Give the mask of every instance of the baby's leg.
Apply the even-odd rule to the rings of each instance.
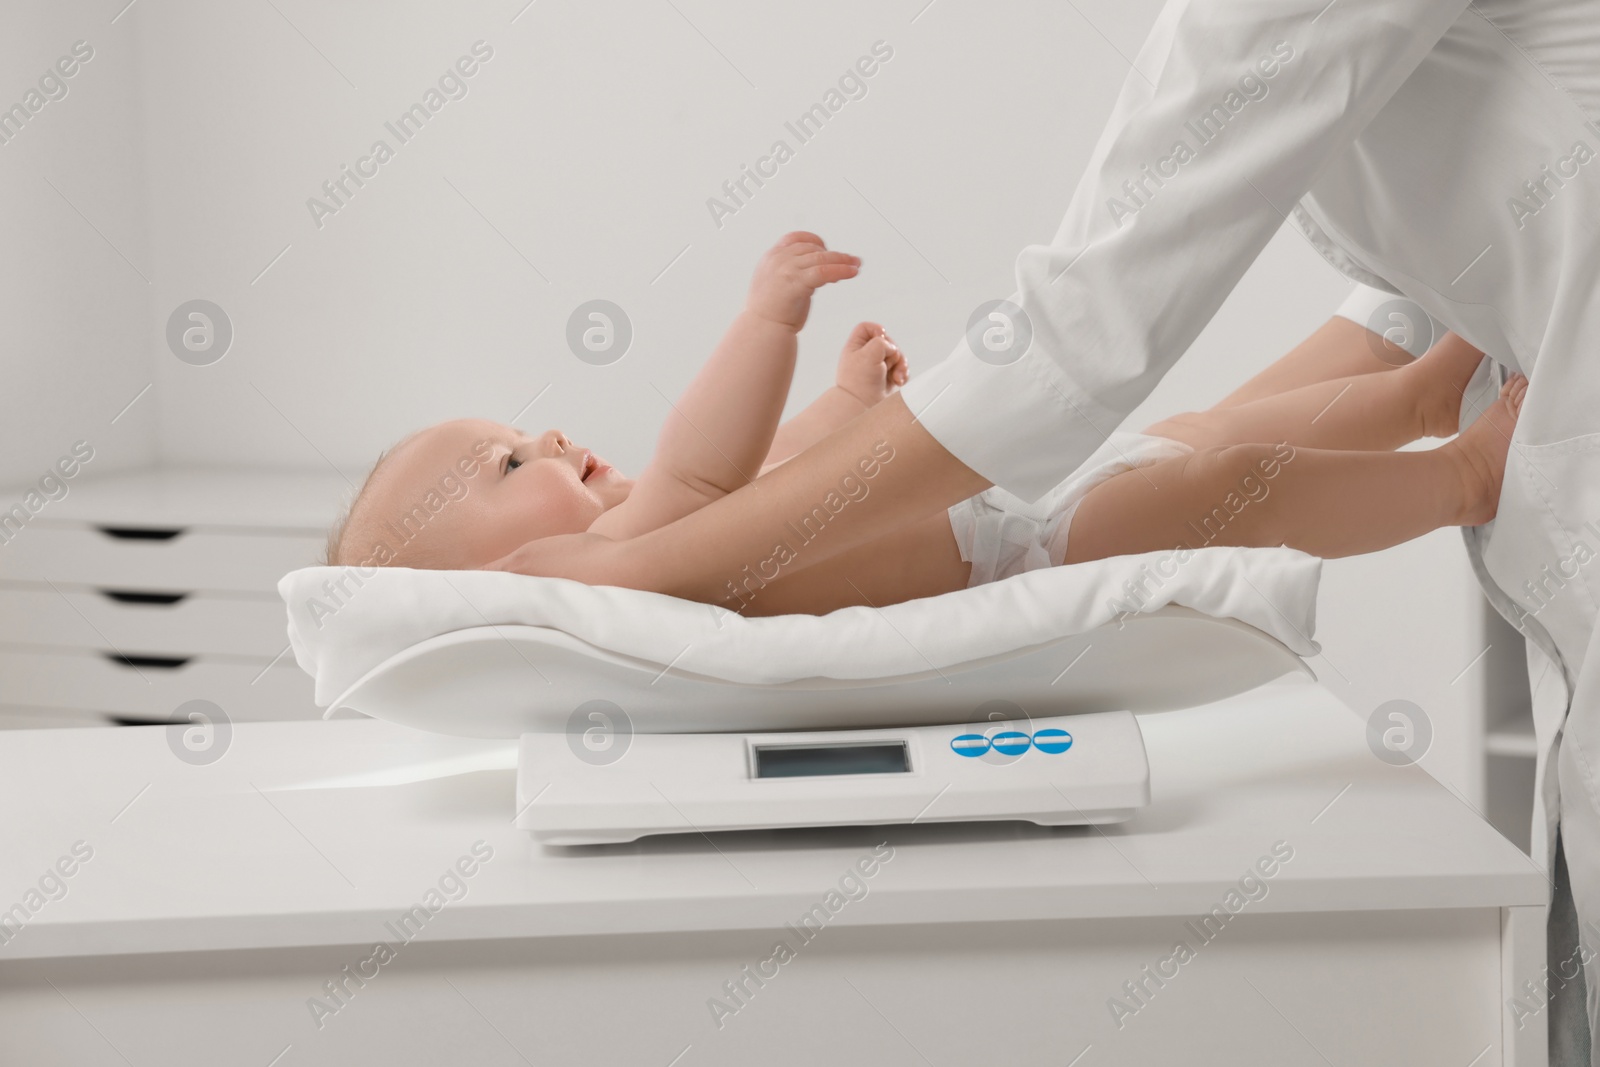
[[[1341,316],[1331,318],[1302,342],[1220,401],[1215,408],[1230,407],[1320,382],[1395,369],[1408,364],[1412,358],[1406,350],[1381,339],[1361,325]],[[1381,359],[1373,349],[1374,344],[1387,354]]]
[[[1381,550],[1445,525],[1478,525],[1494,517],[1510,438],[1526,383],[1520,376],[1505,386],[1501,398],[1452,443],[1421,452],[1339,451],[1254,444],[1214,447],[1121,474],[1089,491],[1071,521],[1064,562],[1075,563],[1118,555],[1208,545],[1263,547],[1286,545],[1327,559]]]
[[[1179,415],[1151,426],[1146,432],[1202,448],[1252,442],[1287,442],[1300,448],[1390,450],[1425,436],[1447,436],[1456,432],[1462,396],[1483,354],[1454,334],[1448,334],[1423,357],[1391,373],[1358,375],[1309,385],[1235,405]]]

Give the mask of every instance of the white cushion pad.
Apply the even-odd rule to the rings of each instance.
[[[1277,639],[1300,656],[1314,655],[1315,599],[1321,560],[1294,550],[1211,547],[1186,553],[1160,552],[1032,571],[995,583],[880,608],[850,607],[822,616],[796,615],[748,618],[715,607],[643,591],[489,571],[437,571],[396,568],[308,567],[289,573],[277,586],[288,607],[289,639],[298,664],[315,678],[315,702],[326,708],[371,670],[413,645],[444,634],[482,626],[525,625],[557,629],[593,647],[686,673],[746,685],[775,685],[803,679],[880,680],[945,670],[1111,623],[1125,612],[1150,612],[1171,604],[1246,623]]]

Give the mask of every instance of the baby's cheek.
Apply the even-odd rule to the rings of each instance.
[[[589,494],[585,501],[585,505],[581,516],[577,524],[579,532],[586,530],[602,515],[619,501],[611,494],[607,493]]]
[[[547,522],[553,521],[559,528],[558,533],[575,533],[585,531],[605,508],[595,500],[594,494],[587,492],[580,484],[576,486],[563,486],[562,491],[550,493],[549,499],[550,510],[546,518]]]

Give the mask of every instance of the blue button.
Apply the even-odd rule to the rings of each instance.
[[[1071,735],[1067,731],[1056,728],[1047,728],[1035,732],[1033,736],[1033,745],[1042,752],[1049,754],[1058,754],[1070,748],[1073,742]]]
[[[970,733],[957,736],[951,740],[950,747],[956,754],[966,757],[978,757],[989,751],[991,744],[988,738],[981,734],[974,734]]]
[[[995,752],[1008,756],[1016,756],[1025,753],[1028,749],[1031,742],[1028,734],[1016,731],[1003,731],[996,734],[992,740],[992,747]]]

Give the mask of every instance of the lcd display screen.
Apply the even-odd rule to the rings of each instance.
[[[754,746],[755,778],[769,778],[906,773],[910,771],[907,747],[904,741],[838,744]]]

